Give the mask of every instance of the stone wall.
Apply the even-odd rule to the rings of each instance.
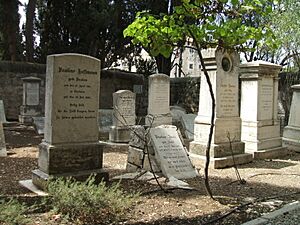
[[[14,62],[0,61],[0,99],[2,99],[4,103],[6,116],[7,120],[17,120],[20,110],[20,106],[22,105],[23,91],[23,87],[22,78],[31,76],[41,78],[40,95],[40,102],[42,106],[42,109],[44,109],[45,99],[45,81],[46,65],[42,64],[38,64],[19,62]],[[144,77],[141,75],[133,73],[118,71],[120,70],[101,70],[100,95],[100,109],[112,109],[113,102],[112,93],[122,89],[125,89],[133,91],[135,85],[143,85],[144,81]],[[137,98],[141,98],[141,94],[137,94]]]

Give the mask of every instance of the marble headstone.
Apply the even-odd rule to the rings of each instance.
[[[300,105],[300,85],[298,84],[299,85],[294,85],[292,86],[293,92],[292,103],[291,103],[289,119],[288,125],[284,128],[283,137],[283,145],[287,147],[289,149],[293,150],[297,152],[300,152]]]
[[[165,176],[169,178],[174,177],[178,179],[184,179],[196,177],[197,175],[196,171],[191,162],[189,158],[186,150],[183,146],[181,139],[179,137],[177,129],[175,126],[160,126],[155,128],[150,128],[150,140],[153,148],[155,152],[155,156],[162,171]]]
[[[146,117],[146,125],[153,127],[161,125],[171,125],[172,123],[172,118],[170,112],[170,77],[166,75],[162,74],[156,74],[149,76],[149,82],[148,105],[148,114]]]
[[[186,138],[190,140],[193,140],[194,138],[194,121],[197,115],[193,114],[184,114],[186,115],[182,115],[181,118],[180,118],[184,133]]]
[[[68,53],[64,54],[51,55],[47,57],[46,86],[45,119],[44,137],[43,141],[39,146],[39,156],[38,163],[39,169],[33,171],[33,183],[40,188],[45,188],[45,184],[49,176],[71,176],[80,179],[85,179],[93,173],[96,174],[96,179],[108,178],[106,173],[102,170],[103,146],[98,139],[99,132],[98,127],[99,92],[100,86],[100,60],[89,56]]]

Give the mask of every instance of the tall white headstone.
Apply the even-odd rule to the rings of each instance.
[[[172,118],[170,112],[170,77],[166,75],[162,74],[155,74],[148,77],[149,81],[148,104],[148,114],[146,117],[146,125],[153,127],[161,125],[171,125],[172,123]]]
[[[7,152],[6,148],[5,139],[4,133],[3,126],[2,122],[0,120],[0,157],[2,157],[7,156]]]
[[[238,78],[239,68],[239,55],[235,52],[222,49],[209,49],[204,51],[203,52],[203,56],[210,80],[211,81],[214,94],[216,106],[215,107],[215,118],[211,149],[210,147],[211,165],[215,168],[222,168],[232,166],[234,162],[237,164],[247,163],[252,161],[252,154],[245,154],[244,148],[244,144],[241,140],[241,119],[239,116],[239,104],[238,100],[239,86]],[[194,141],[190,143],[190,151],[194,154],[195,158],[205,161],[205,154],[207,146],[211,124],[212,103],[208,85],[202,70],[201,79],[199,105],[199,111],[194,123]],[[234,155],[235,160],[232,159],[232,155]]]
[[[49,176],[71,176],[80,179],[86,178],[92,174],[96,174],[97,179],[107,178],[107,173],[102,171],[103,146],[98,140],[98,117],[99,99],[100,77],[100,61],[92,57],[78,54],[59,54],[47,56],[46,88],[45,117],[44,140],[39,146],[38,170],[33,170],[33,183],[41,188],[45,188],[45,183]]]
[[[109,140],[113,142],[129,142],[130,138],[130,127],[135,125],[136,123],[135,104],[136,94],[128,90],[120,90],[114,93],[113,94],[113,125],[111,128],[109,136]]]
[[[246,152],[253,154],[254,158],[258,158],[262,159],[267,158],[275,158],[286,154],[286,149],[282,147],[282,140],[280,136],[280,124],[278,118],[278,74],[282,66],[262,61],[255,61],[250,63],[240,64],[241,92],[241,107],[242,129],[242,141],[245,142],[245,148]]]
[[[283,145],[289,149],[293,150],[300,153],[300,104],[300,84],[292,86],[293,94],[290,110],[289,120],[288,125],[284,128],[283,137]]]

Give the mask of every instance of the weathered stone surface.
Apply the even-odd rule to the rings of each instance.
[[[98,110],[99,120],[99,124],[100,132],[109,132],[110,128],[113,124],[113,110],[111,109],[100,109]]]
[[[141,167],[143,165],[144,155],[144,151],[141,149],[130,146],[129,145],[128,154],[127,162],[135,165]]]
[[[190,140],[193,140],[194,138],[194,121],[197,115],[193,114],[184,114],[186,115],[182,115],[180,119],[183,129],[185,137]]]
[[[0,120],[0,157],[7,156],[7,154],[5,140],[4,132],[2,123]]]
[[[36,131],[37,131],[37,133],[41,135],[42,134],[44,134],[45,118],[46,117],[32,117],[34,126]]]
[[[109,139],[111,142],[122,143],[128,143],[130,140],[130,134],[131,130],[126,127],[121,127],[111,126],[111,128],[109,134]]]
[[[253,154],[255,158],[276,158],[285,154],[286,152],[284,148],[282,148],[282,141],[280,135],[280,126],[278,118],[278,74],[282,66],[262,61],[257,61],[240,65],[241,71],[241,108],[242,130],[242,134],[241,138],[245,145],[246,152]]]
[[[120,90],[114,93],[113,94],[113,108],[114,106],[113,113],[113,126],[122,127],[130,126],[135,125],[136,116],[135,113],[135,102],[136,94],[128,90]]]
[[[285,146],[289,149],[293,150],[297,152],[300,152],[300,118],[299,114],[300,110],[300,85],[294,85],[292,86],[293,92],[292,103],[291,103],[289,119],[288,126],[284,127],[283,138],[283,145]]]
[[[148,115],[145,122],[147,126],[153,127],[165,124],[172,124],[172,118],[170,112],[170,80],[169,76],[162,74],[155,74],[150,76],[149,77],[149,82],[148,105]]]
[[[131,132],[130,134],[130,138],[129,145],[133,147],[139,148],[140,149],[144,149],[146,140],[145,138],[146,131],[144,127],[140,125],[135,125],[137,126],[132,126]]]
[[[163,174],[167,177],[174,177],[180,179],[191,178],[197,176],[197,174],[188,157],[187,153],[182,144],[177,132],[177,128],[174,126],[161,126],[150,129],[150,137],[151,143],[155,152],[155,157],[162,170]]]
[[[44,133],[45,142],[52,144],[89,142],[94,142],[98,141],[98,119],[100,75],[100,61],[92,57],[76,54],[59,54],[47,56],[46,94],[45,119],[45,135]]]
[[[1,123],[6,123],[7,122],[6,119],[5,113],[3,100],[0,100],[0,123],[3,122]]]

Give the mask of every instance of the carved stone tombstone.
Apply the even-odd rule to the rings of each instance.
[[[264,159],[265,158],[275,158],[286,154],[286,149],[282,147],[282,140],[280,136],[280,124],[278,118],[278,74],[282,66],[262,61],[256,61],[240,65],[241,79],[241,107],[242,129],[242,141],[245,142],[245,148],[246,152],[253,154],[254,158]]]
[[[57,177],[64,176],[68,177],[71,176],[77,179],[82,180],[87,178],[92,174],[96,174],[96,179],[100,181],[103,178],[108,179],[108,174],[104,172],[102,168],[103,152],[103,145],[98,140],[98,117],[99,99],[100,77],[100,61],[92,57],[78,54],[59,54],[47,56],[46,88],[45,117],[44,139],[39,147],[38,169],[33,171],[33,183],[40,188],[44,189],[49,176]]]
[[[23,102],[21,108],[20,106],[20,110],[19,121],[22,123],[31,123],[32,121],[32,117],[40,116],[41,114],[41,107],[39,99],[40,97],[39,92],[41,79],[40,79],[36,77],[24,77],[26,78],[22,78],[23,84]]]
[[[148,105],[148,114],[146,117],[146,125],[153,127],[161,125],[171,125],[172,123],[172,117],[170,113],[170,77],[166,75],[162,74],[156,74],[149,76],[149,82]]]
[[[113,94],[113,125],[110,130],[109,139],[110,141],[115,142],[129,142],[130,138],[130,127],[135,125],[136,123],[135,104],[136,94],[128,90],[120,90],[114,93]]]
[[[248,162],[252,161],[252,154],[245,154],[244,148],[244,144],[241,140],[241,119],[239,116],[239,107],[238,98],[239,88],[238,84],[239,62],[239,57],[236,52],[228,51],[221,49],[209,49],[202,52],[205,63],[212,85],[216,104],[215,111],[215,117],[211,148],[210,147],[211,165],[215,168],[222,168],[238,164],[248,163]],[[190,143],[190,151],[192,152],[195,159],[206,160],[205,154],[208,141],[211,122],[212,103],[210,95],[209,88],[204,75],[202,71],[201,80],[199,104],[199,111],[194,123],[194,141]]]
[[[289,120],[288,125],[284,128],[283,137],[283,145],[287,147],[289,149],[293,150],[297,152],[300,152],[300,118],[299,113],[300,115],[300,85],[298,84],[299,85],[294,85],[292,86],[293,92],[292,103],[291,103]]]
[[[3,125],[1,121],[0,122],[0,157],[2,157],[7,156],[7,152],[6,147],[4,134]]]

